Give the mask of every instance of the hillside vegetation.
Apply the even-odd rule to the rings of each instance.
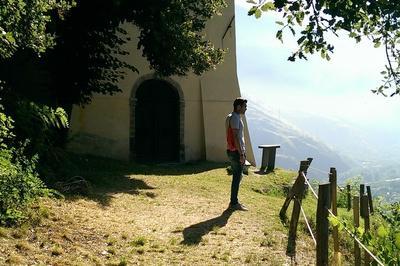
[[[287,240],[287,229],[279,220],[278,213],[284,199],[285,189],[297,174],[279,169],[267,175],[258,175],[250,171],[249,175],[244,177],[239,193],[240,199],[251,210],[247,212],[238,211],[234,212],[226,211],[229,197],[231,179],[226,170],[226,165],[204,162],[173,165],[160,165],[146,166],[127,164],[106,159],[83,157],[67,168],[66,174],[83,176],[90,184],[89,192],[85,195],[43,199],[35,208],[30,223],[14,228],[0,228],[0,264],[30,265],[34,264],[57,265],[169,265],[173,264],[186,265],[235,265],[239,264],[262,265],[282,265],[290,263],[291,258],[285,255]],[[297,260],[301,265],[314,264],[315,259],[312,240],[305,232],[304,226],[300,223],[299,238],[297,245]]]

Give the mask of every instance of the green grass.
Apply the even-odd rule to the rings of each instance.
[[[0,265],[7,260],[21,259],[21,264],[28,263],[28,258],[33,257],[36,264],[67,264],[72,261],[77,265],[99,264],[104,265],[130,265],[134,264],[149,265],[191,264],[214,265],[248,264],[255,265],[281,265],[290,263],[290,258],[286,256],[287,234],[288,228],[281,223],[278,214],[286,192],[297,173],[279,169],[266,175],[258,175],[253,173],[255,169],[243,177],[238,198],[251,210],[247,212],[230,212],[226,210],[229,200],[231,176],[227,175],[226,164],[202,162],[162,165],[139,165],[90,156],[72,156],[64,170],[65,177],[80,176],[90,183],[90,192],[82,195],[68,195],[64,198],[45,199],[39,209],[43,217],[40,226],[21,231],[19,237],[15,237],[17,229],[12,233],[2,234],[6,239],[4,260],[0,257]],[[304,231],[299,229],[297,251],[297,259],[303,263],[314,264],[314,251],[311,237]],[[19,257],[15,253],[15,243],[27,238],[31,248]],[[305,199],[305,207],[311,211],[315,204]]]
[[[134,247],[138,247],[143,246],[147,243],[147,239],[145,238],[146,237],[140,236],[136,238],[131,241],[131,245]]]

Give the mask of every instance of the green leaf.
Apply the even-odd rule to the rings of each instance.
[[[381,238],[385,238],[387,237],[389,233],[387,229],[382,225],[380,226],[379,227],[377,231],[378,236]]]
[[[262,13],[260,9],[256,9],[255,14],[255,16],[257,19],[261,17]]]
[[[280,21],[276,21],[275,23],[279,25],[284,26],[284,23]]]
[[[245,2],[253,4],[258,4],[253,0],[248,0]]]
[[[327,53],[326,55],[326,60],[329,61],[331,60],[331,58]]]
[[[5,35],[6,40],[10,43],[14,44],[16,42],[15,38],[14,38],[12,33],[11,32],[7,32]]]
[[[362,227],[358,227],[356,230],[358,236],[362,236],[364,233],[364,229]]]
[[[320,52],[321,58],[325,59],[326,58],[326,54],[325,50],[321,50],[321,54]]]
[[[302,42],[303,44],[303,42],[306,38],[306,36],[304,36],[300,37],[297,41],[298,44],[300,45]]]
[[[280,31],[277,31],[276,36],[276,38],[280,40],[282,42],[283,42],[282,35],[282,30],[278,30]]]
[[[248,12],[248,15],[251,16],[254,14],[255,14],[256,10],[258,10],[256,6],[252,7]]]
[[[340,224],[338,219],[337,217],[329,216],[328,219],[331,225],[334,227],[338,226]]]
[[[344,230],[345,226],[341,223],[339,223],[338,227],[338,231],[341,232]]]
[[[261,10],[266,12],[267,11],[276,9],[275,8],[275,6],[273,2],[267,2],[269,3],[264,3],[266,4],[262,5]]]
[[[381,46],[381,42],[377,42],[374,44],[374,48],[377,48]]]
[[[297,14],[296,12],[295,18],[296,16],[296,21],[301,27],[302,25],[302,23],[304,19],[304,14],[305,16],[304,12],[298,12]]]
[[[354,38],[358,35],[354,32],[350,32],[349,37]]]
[[[290,31],[292,32],[293,36],[295,36],[295,29],[294,31],[293,27],[289,26]]]
[[[395,236],[395,244],[398,249],[400,249],[400,233],[397,233]]]

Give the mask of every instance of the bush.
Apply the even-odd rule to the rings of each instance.
[[[366,241],[369,247],[371,248],[375,255],[377,255],[385,265],[400,265],[400,202],[393,203],[379,202],[377,203],[376,210],[380,215],[372,229],[372,233],[366,236]]]
[[[68,117],[65,111],[61,107],[54,108],[41,104],[39,104],[25,100],[19,100],[8,110],[15,121],[14,126],[15,140],[20,141],[30,140],[26,146],[25,153],[26,157],[31,157],[37,154],[39,157],[39,161],[37,164],[37,168],[42,180],[48,184],[57,181],[56,175],[64,160],[65,154],[63,147],[66,140],[66,134],[68,126]]]
[[[0,225],[10,225],[22,221],[25,217],[26,210],[30,203],[45,192],[45,186],[39,178],[36,171],[37,155],[29,159],[24,155],[24,145],[20,145],[16,148],[13,142],[14,136],[12,133],[12,125],[13,121],[2,112],[2,107],[0,104]]]
[[[56,108],[52,108],[46,105],[42,105],[32,102],[24,100],[19,100],[13,108],[15,109],[12,114],[12,116],[15,120],[15,130],[17,137],[17,139],[22,140],[28,139],[33,140],[29,143],[29,147],[33,154],[39,153],[41,155],[47,153],[49,147],[54,146],[54,145],[60,132],[56,131],[69,128],[68,117],[64,109],[60,107]]]
[[[11,132],[13,120],[9,117],[5,115],[2,111],[3,111],[3,108],[1,104],[0,105],[0,149],[5,149],[7,148],[7,144],[6,143],[13,139],[14,136],[12,132]]]
[[[359,195],[359,189],[361,181],[361,177],[359,176],[354,176],[356,177],[348,178],[346,181],[342,191],[339,191],[338,189],[337,207],[342,208],[347,208],[347,185],[350,185],[351,189],[350,194],[351,194],[351,198],[352,200],[353,196]]]

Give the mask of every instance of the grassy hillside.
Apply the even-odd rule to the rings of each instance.
[[[133,264],[148,265],[231,265],[235,264],[266,265],[282,265],[290,262],[290,258],[285,255],[287,241],[287,229],[279,220],[278,213],[284,199],[284,190],[297,174],[279,169],[267,175],[259,175],[252,173],[244,177],[239,193],[240,200],[251,210],[247,212],[232,212],[226,211],[229,199],[231,177],[227,175],[226,165],[204,162],[175,165],[142,166],[123,163],[106,159],[85,157],[68,166],[65,174],[69,176],[80,175],[91,183],[89,194],[82,196],[70,196],[63,199],[44,199],[36,207],[35,223],[17,228],[0,228],[0,264],[91,265],[129,265]],[[312,240],[305,232],[304,225],[300,224],[297,259],[301,265],[314,264],[314,249]]]

